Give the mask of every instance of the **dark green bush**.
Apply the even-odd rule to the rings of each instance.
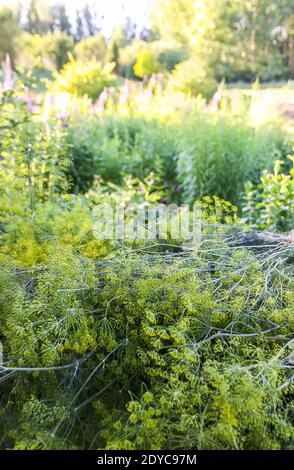
[[[177,142],[176,137],[168,126],[155,121],[147,121],[141,118],[105,116],[101,118],[87,120],[80,125],[74,125],[69,131],[69,141],[71,145],[72,164],[70,175],[74,185],[74,191],[83,192],[90,188],[96,175],[100,175],[106,181],[111,181],[115,183],[121,183],[124,175],[128,174],[143,179],[151,172],[155,172],[161,179],[164,184],[168,184],[172,190],[175,183],[175,156],[177,152]]]

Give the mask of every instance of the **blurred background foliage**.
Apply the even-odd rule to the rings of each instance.
[[[86,2],[82,10],[77,11],[76,18],[71,18],[62,2],[49,6],[43,0],[31,0],[28,9],[23,12],[19,6],[5,6],[0,9],[0,61],[8,52],[12,60],[29,69],[39,60],[45,68],[60,70],[67,61],[68,52],[74,53],[77,59],[83,61],[116,62],[116,72],[125,77],[143,79],[155,73],[169,73],[180,63],[184,61],[183,70],[191,72],[185,87],[191,86],[191,93],[201,93],[194,84],[198,78],[209,77],[208,89],[211,80],[252,81],[258,77],[262,80],[287,79],[294,78],[294,52],[293,5],[291,0],[157,0],[152,2],[148,25],[140,30],[130,18],[126,18],[125,23],[115,27],[110,37],[103,37],[97,14]],[[180,72],[176,71],[176,79],[180,81]]]

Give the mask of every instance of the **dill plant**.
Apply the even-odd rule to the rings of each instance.
[[[15,90],[2,92],[0,105],[1,111],[1,123],[0,127],[1,145],[1,173],[0,184],[2,205],[6,201],[8,208],[15,197],[17,201],[17,206],[33,210],[36,202],[53,197],[57,192],[69,188],[63,174],[68,164],[68,160],[61,121],[53,117],[45,120],[37,106],[33,102],[28,89],[23,83]]]
[[[1,366],[1,403],[4,413],[2,446],[21,449],[82,448],[143,449],[267,449],[291,448],[293,444],[293,368],[287,361],[288,351],[293,342],[293,246],[284,246],[265,255],[235,248],[210,237],[198,251],[180,250],[174,251],[148,246],[135,249],[119,247],[97,260],[61,244],[57,252],[53,245],[45,263],[24,270],[8,256],[3,257],[0,282],[1,330],[3,346],[3,362]]]

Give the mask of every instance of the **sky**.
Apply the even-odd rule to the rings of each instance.
[[[70,17],[75,18],[75,14],[76,10],[80,9],[87,4],[91,7],[95,8],[99,15],[104,17],[103,22],[103,31],[106,35],[110,35],[114,26],[123,22],[124,19],[129,16],[139,27],[140,30],[145,24],[148,24],[148,8],[152,0],[59,0],[43,0],[43,2],[49,5],[60,3],[64,3]],[[30,0],[0,0],[0,7],[9,4],[19,3],[26,8]]]

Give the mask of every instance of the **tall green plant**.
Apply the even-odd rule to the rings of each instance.
[[[177,174],[185,199],[190,202],[204,195],[216,195],[237,204],[242,201],[241,194],[244,189],[245,182],[249,180],[257,182],[263,169],[269,167],[275,158],[279,158],[284,150],[285,134],[274,127],[255,129],[236,118],[232,119],[224,116],[212,116],[200,114],[182,124],[179,134],[179,151],[177,161]]]
[[[115,78],[112,72],[114,71],[115,63],[109,63],[104,65],[94,60],[85,63],[74,59],[71,55],[68,63],[66,63],[60,73],[55,73],[55,82],[52,88],[56,91],[67,92],[79,96],[87,95],[91,99],[94,101],[97,99],[104,88],[115,84]]]
[[[267,172],[261,177],[259,184],[255,185],[251,182],[246,183],[245,198],[245,206],[243,210],[245,222],[249,224],[253,227],[261,230],[280,231],[288,231],[294,229],[294,156],[289,157],[293,164],[293,168],[286,174],[280,172],[281,165],[285,162],[279,160],[275,161],[274,174]]]
[[[151,172],[156,173],[161,180],[174,193],[176,189],[175,176],[175,163],[174,158],[177,152],[177,141],[175,133],[166,125],[155,120],[149,121],[145,118],[138,118],[130,116],[115,116],[103,116],[103,119],[91,118],[82,123],[74,122],[70,128],[68,137],[72,159],[72,164],[69,171],[76,192],[83,192],[90,188],[96,175],[100,175],[106,182],[110,181],[118,184],[122,182],[124,175],[129,174],[142,180]]]
[[[54,118],[45,123],[34,111],[33,99],[26,86],[21,86],[21,90],[4,91],[1,96],[0,109],[0,129],[1,147],[0,172],[1,210],[2,214],[10,210],[20,211],[26,208],[33,210],[36,202],[51,198],[61,189],[67,186],[64,176],[64,171],[68,163],[66,148],[64,142],[64,131],[60,120]]]

